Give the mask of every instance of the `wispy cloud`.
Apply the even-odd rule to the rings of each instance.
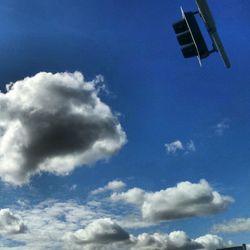
[[[65,233],[78,230],[81,228],[86,226],[94,220],[107,216],[104,212],[98,209],[93,210],[91,206],[80,204],[72,200],[61,202],[54,200],[46,200],[36,205],[26,205],[20,208],[12,208],[14,214],[24,222],[28,229],[24,234],[15,234],[7,238],[21,243],[21,246],[16,249],[34,250],[32,249],[43,250],[47,249],[51,250],[58,249],[64,249],[64,242],[62,238]],[[14,249],[6,247],[9,245],[5,245],[6,249]],[[5,239],[4,234],[1,238]]]
[[[177,140],[170,143],[165,144],[166,151],[169,155],[170,154],[174,155],[180,152],[184,154],[186,154],[191,152],[195,152],[196,150],[196,148],[194,143],[191,139],[189,142],[185,143],[184,143],[179,140]]]
[[[213,229],[212,230],[213,232],[222,233],[235,233],[246,232],[250,232],[250,218],[236,218],[229,221],[227,221],[221,224],[214,225]]]
[[[58,73],[54,74],[42,72],[32,77],[28,77],[22,80],[8,85],[7,89],[7,93],[0,93],[0,166],[0,178],[4,181],[16,185],[20,185],[29,182],[30,178],[35,174],[43,172],[47,172],[59,175],[65,175],[79,166],[90,164],[98,160],[107,158],[119,150],[126,141],[126,135],[121,126],[116,115],[112,113],[110,107],[102,101],[98,95],[99,93],[98,83],[102,78],[98,78],[89,82],[85,81],[83,76],[80,72],[70,73]]]
[[[214,130],[216,135],[220,136],[224,135],[225,131],[229,129],[230,127],[229,122],[230,124],[230,120],[229,119],[225,119],[220,122],[215,125],[217,126],[214,126]]]

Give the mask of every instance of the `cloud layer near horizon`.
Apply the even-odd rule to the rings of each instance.
[[[27,183],[34,174],[42,172],[49,172],[58,175],[66,175],[76,167],[81,165],[90,164],[98,160],[107,158],[120,149],[122,145],[126,142],[126,135],[118,121],[117,117],[112,112],[109,106],[102,102],[98,95],[99,90],[97,84],[102,79],[100,77],[90,82],[86,82],[83,76],[80,72],[70,73],[57,73],[55,74],[42,72],[32,77],[28,77],[20,81],[7,85],[7,93],[0,93],[0,176],[3,181],[16,185]]]
[[[61,202],[54,200],[47,200],[35,205],[23,204],[21,208],[17,209],[13,208],[13,213],[19,222],[24,220],[28,230],[23,231],[23,234],[17,233],[6,236],[3,232],[0,232],[1,240],[0,247],[4,250],[53,250],[57,249],[72,250],[86,249],[87,250],[114,250],[118,249],[127,250],[144,250],[148,249],[167,250],[211,250],[230,245],[230,242],[226,242],[221,238],[215,235],[207,234],[194,239],[188,236],[184,231],[160,232],[130,234],[128,228],[124,228],[121,220],[119,223],[119,218],[113,218],[112,213],[107,213],[100,209],[94,209],[89,205],[80,204],[72,200]]]
[[[84,249],[104,249],[102,250],[110,249],[143,250],[147,249],[172,250],[188,250],[205,249],[209,250],[212,248],[205,248],[206,243],[212,244],[218,246],[222,246],[226,245],[222,239],[214,235],[209,237],[208,235],[202,236],[205,244],[201,244],[199,241],[191,239],[185,232],[181,231],[174,231],[168,234],[166,233],[142,233],[136,236],[129,234],[116,223],[108,218],[95,220],[84,229],[81,229],[73,233],[69,233],[65,235],[66,244],[74,247],[84,247]],[[219,245],[217,241],[214,241],[218,238],[220,239]]]

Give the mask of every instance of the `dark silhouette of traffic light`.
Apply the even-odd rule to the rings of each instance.
[[[185,58],[195,57],[196,55],[201,67],[201,60],[208,57],[211,53],[217,52],[219,53],[223,61],[226,68],[230,68],[231,64],[223,45],[217,30],[215,22],[207,2],[206,0],[195,0],[196,4],[199,10],[195,12],[184,12],[181,7],[182,16],[181,20],[173,24],[173,27],[175,31],[178,41],[181,46],[181,50],[184,57]],[[205,41],[196,19],[196,13],[201,18],[211,39],[212,45],[209,51]]]
[[[200,60],[201,59],[208,57],[210,53],[208,50],[206,43],[201,32],[198,24],[196,20],[195,15],[197,13],[191,12],[185,12],[182,10],[183,19],[173,24],[173,27],[175,31],[177,38],[178,41],[181,46],[181,50],[184,57],[187,58],[193,57],[197,56]]]

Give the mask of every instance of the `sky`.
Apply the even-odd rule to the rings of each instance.
[[[187,11],[196,11],[195,1],[185,0],[168,1],[96,0],[42,0],[2,0],[0,4],[0,173],[0,248],[6,250],[84,249],[89,250],[124,249],[209,250],[246,243],[250,250],[250,201],[249,197],[250,163],[250,96],[249,77],[250,2],[245,0],[208,0],[220,35],[232,65],[231,69],[226,69],[217,52],[202,61],[201,68],[196,58],[183,59],[172,25],[181,18],[180,6]],[[199,23],[209,48],[213,47],[200,18]]]

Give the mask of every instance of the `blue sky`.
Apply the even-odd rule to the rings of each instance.
[[[82,243],[82,238],[93,233],[90,229],[104,224],[117,229],[117,234],[122,233],[125,240],[133,241],[126,249],[139,249],[143,244],[138,237],[146,232],[157,242],[156,232],[164,236],[165,248],[170,249],[168,243],[171,232],[184,231],[194,242],[193,249],[199,249],[197,243],[209,250],[213,249],[197,238],[211,234],[220,238],[220,245],[249,243],[250,221],[249,179],[250,145],[249,134],[250,120],[249,53],[249,2],[241,0],[208,1],[215,18],[219,32],[232,64],[232,68],[226,70],[218,54],[212,54],[200,68],[196,59],[183,59],[171,24],[181,18],[180,5],[186,10],[196,10],[195,2],[190,0],[166,1],[154,1],[74,0],[34,1],[2,0],[0,6],[0,52],[1,61],[0,68],[1,83],[0,110],[3,115],[0,119],[0,169],[1,185],[0,216],[15,218],[12,223],[20,229],[12,231],[0,223],[0,231],[4,249],[29,249],[82,249],[92,249],[94,243]],[[87,96],[94,106],[81,119],[88,119],[72,124],[72,114],[63,116],[60,112],[66,112],[77,94],[58,92],[61,84],[62,90],[72,83],[75,92],[83,90],[79,106],[88,104]],[[40,221],[40,235],[50,229],[57,242],[43,246],[43,239],[32,242],[38,229],[31,223],[36,210],[53,222],[46,228],[44,221]],[[169,207],[173,203],[176,210],[185,210],[178,197],[185,198],[191,209],[196,207],[195,201],[204,198],[209,199],[191,214],[169,216]],[[39,121],[45,122],[51,128],[56,124],[66,124],[59,138],[52,133],[46,134]],[[73,221],[64,218],[68,205],[75,211],[88,210],[88,220],[82,211]],[[147,204],[158,205],[163,209],[165,219],[158,219],[151,207],[148,213],[143,209]],[[123,241],[116,238],[112,242],[100,243],[97,249],[115,249]],[[190,198],[187,192],[176,185],[184,182],[195,196]],[[85,140],[98,132],[98,139],[94,139],[84,148],[81,140]],[[97,152],[93,145],[101,138],[106,145]],[[57,222],[64,229],[65,237],[55,234]],[[169,190],[156,203],[155,196],[159,190]],[[5,85],[13,82],[11,90],[14,95],[7,95]],[[40,111],[46,116],[30,116],[32,110]],[[76,139],[81,138],[78,145],[71,144],[70,136]],[[67,157],[59,146],[65,143]],[[169,204],[163,201],[173,191]],[[219,195],[219,203],[214,202],[214,192]],[[20,148],[12,154],[13,144]],[[123,230],[134,236],[129,240]],[[97,188],[103,188],[98,194],[92,194]],[[86,126],[86,133],[81,133],[81,126]],[[131,201],[129,194],[141,201]],[[206,197],[201,197],[191,200],[203,192]],[[56,164],[50,162],[52,156],[56,157]],[[12,126],[18,120],[18,128]],[[71,248],[66,245],[68,241],[72,243]],[[135,187],[139,193],[135,195]],[[53,115],[49,112],[55,109]]]

